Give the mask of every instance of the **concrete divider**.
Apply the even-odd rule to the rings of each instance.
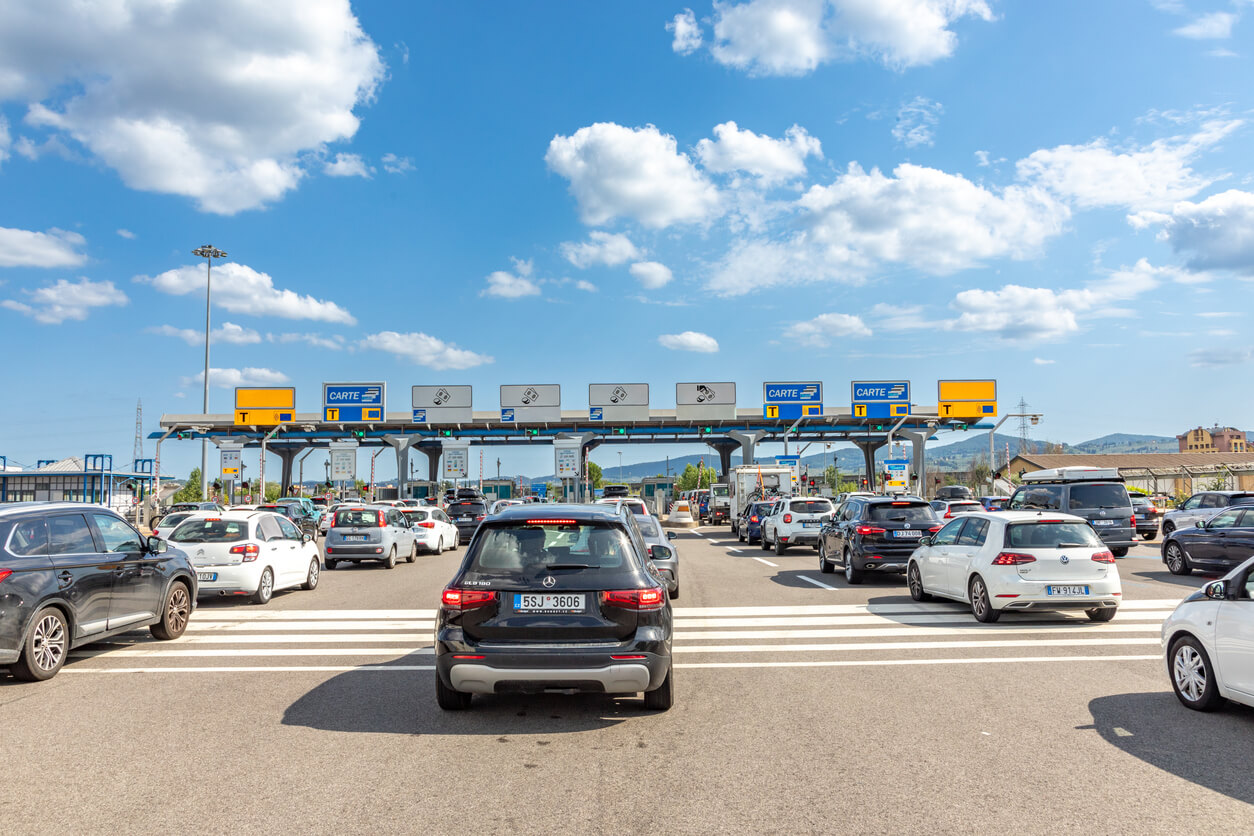
[[[662,525],[666,527],[677,528],[693,528],[698,526],[698,521],[694,519],[689,501],[684,500],[679,500],[674,504],[669,515],[662,519]]]

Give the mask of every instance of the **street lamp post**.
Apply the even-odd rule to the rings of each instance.
[[[618,480],[621,484],[623,482],[622,471],[622,452],[618,450],[619,468],[618,476]]]
[[[213,258],[225,258],[228,254],[210,245],[205,245],[192,251],[193,255],[206,258],[207,273],[206,298],[205,348],[202,413],[208,416],[208,404],[210,361],[210,308],[211,286],[211,267]],[[208,480],[208,438],[202,438],[201,485],[201,497],[207,496]]]
[[[1039,413],[1016,413],[1004,415],[989,433],[989,465],[990,471],[989,476],[990,496],[995,488],[995,433],[1009,418],[1029,418],[1032,425],[1037,425],[1044,415]]]

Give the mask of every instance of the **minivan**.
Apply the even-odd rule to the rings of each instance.
[[[1136,520],[1125,484],[1117,469],[1074,466],[1039,471],[1022,475],[1023,485],[1017,489],[1006,506],[1007,510],[1026,510],[1059,511],[1086,518],[1115,557],[1126,556],[1130,547],[1136,544],[1135,533]]]

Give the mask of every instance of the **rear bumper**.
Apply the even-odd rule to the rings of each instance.
[[[905,573],[909,559],[916,547],[905,549],[899,547],[879,548],[864,546],[851,554],[854,568],[864,571],[888,574],[901,574]]]
[[[197,598],[256,592],[259,585],[261,573],[266,566],[258,560],[247,564],[218,566],[205,566],[196,568],[197,574],[204,573],[217,574],[214,581],[198,580]]]
[[[337,560],[369,559],[384,560],[387,552],[382,544],[344,544],[332,543],[325,547],[327,557]]]
[[[1003,581],[990,577],[985,579],[994,608],[1009,610],[1042,610],[1095,609],[1118,606],[1122,600],[1121,583],[1117,577],[1085,581],[1080,580],[1034,581],[1011,580]],[[1090,594],[1081,596],[1060,596],[1047,594],[1046,587],[1053,585],[1087,586]]]
[[[782,544],[789,545],[798,545],[803,544],[818,545],[820,534],[820,529],[816,528],[814,529],[796,529],[788,531],[778,531],[778,538]]]

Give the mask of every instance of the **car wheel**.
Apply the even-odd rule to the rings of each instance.
[[[921,579],[921,573],[916,562],[910,562],[907,574],[908,587],[913,600],[922,602],[931,600],[933,596],[924,589]]]
[[[774,542],[774,550],[775,554],[780,556],[784,555],[788,547],[778,539]]]
[[[1191,574],[1192,570],[1186,555],[1177,542],[1171,542],[1166,545],[1165,562],[1170,572],[1174,575],[1185,576]]]
[[[667,711],[673,706],[674,699],[673,686],[673,668],[668,668],[667,674],[661,685],[656,689],[644,692],[644,704],[646,709],[657,711]]]
[[[746,537],[745,533],[743,529],[739,529],[737,532],[738,541],[741,543],[746,543]]]
[[[167,593],[160,621],[150,626],[150,633],[159,640],[171,640],[180,637],[186,629],[191,612],[191,600],[187,585],[181,582],[174,582]]]
[[[433,551],[434,555],[438,556],[443,553],[444,547],[443,540],[442,537],[437,540],[437,544]]]
[[[436,687],[437,703],[441,709],[451,711],[464,710],[470,707],[472,700],[472,694],[458,691],[444,685],[441,678],[437,673],[436,678]]]
[[[1142,539],[1146,541],[1153,541],[1157,536],[1157,530],[1141,534]]]
[[[993,623],[999,620],[1001,612],[993,608],[985,583],[980,576],[976,575],[971,580],[969,586],[969,598],[973,615],[980,623]]]
[[[263,605],[268,604],[272,597],[273,591],[273,571],[267,566],[263,571],[259,581],[258,587],[252,599],[255,604]]]
[[[383,562],[383,567],[390,570],[394,568],[396,564],[396,548],[394,544]]]
[[[302,585],[302,589],[309,591],[314,590],[318,584],[320,575],[319,566],[319,561],[315,557],[310,564],[307,575],[307,579]]]
[[[335,559],[327,558],[325,560],[325,568],[328,570],[333,570],[337,568],[338,563]]]
[[[856,568],[849,548],[843,552],[843,560],[846,582],[852,585],[862,584],[864,576],[863,571]]]
[[[1161,527],[1163,537],[1165,538],[1175,531],[1175,525],[1169,521],[1165,521]]]
[[[21,656],[9,669],[14,678],[24,681],[43,681],[52,678],[62,667],[68,654],[70,640],[65,616],[56,607],[48,607],[37,613],[22,648]]]
[[[416,560],[418,551],[417,550],[417,545],[416,540],[411,543],[411,549],[409,554],[406,559],[408,563],[414,563]]]
[[[1205,650],[1195,637],[1187,635],[1176,640],[1172,645],[1169,658],[1169,673],[1176,696],[1188,708],[1200,711],[1211,711],[1220,706],[1223,701],[1216,684],[1213,667]]]
[[[1128,547],[1116,547],[1111,549],[1112,555],[1115,557],[1124,557],[1128,555],[1129,549]]]
[[[826,574],[833,574],[834,568],[827,558],[825,541],[820,541],[819,550],[819,568],[821,573]]]
[[[1115,616],[1117,611],[1117,607],[1104,607],[1100,608],[1089,609],[1085,611],[1087,616],[1091,621],[1098,622],[1110,622]]]
[[[679,589],[678,584],[674,589],[669,591],[668,595],[671,600],[679,599]]]

